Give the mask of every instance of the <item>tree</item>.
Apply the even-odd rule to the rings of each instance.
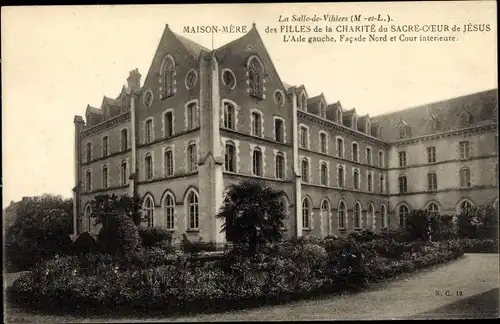
[[[498,239],[498,210],[490,204],[485,204],[487,205],[473,206],[462,209],[456,216],[458,232],[461,237],[476,238],[485,238]]]
[[[222,232],[225,232],[226,239],[231,242],[237,247],[245,247],[248,254],[252,256],[256,254],[259,244],[267,242],[277,241],[282,238],[281,228],[283,227],[286,214],[284,202],[285,194],[283,190],[277,190],[272,188],[265,181],[250,179],[252,180],[245,180],[237,184],[230,185],[223,204],[217,215],[218,218],[224,219]]]
[[[136,194],[132,197],[125,195],[118,196],[114,194],[111,195],[107,194],[97,195],[91,203],[92,209],[92,213],[91,217],[95,218],[97,224],[106,224],[107,216],[116,215],[126,215],[130,217],[135,225],[139,226],[141,222],[142,212],[141,213],[142,203],[140,197]]]

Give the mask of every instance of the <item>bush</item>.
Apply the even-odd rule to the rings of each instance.
[[[78,255],[83,254],[91,253],[96,251],[98,247],[96,240],[92,237],[92,235],[87,232],[82,232],[72,244],[71,247],[71,252]]]
[[[171,245],[172,241],[172,237],[171,233],[167,230],[161,227],[156,226],[154,227],[149,227],[145,228],[143,227],[139,227],[139,235],[141,239],[142,246],[150,248],[151,247],[159,246],[160,244],[165,247]]]
[[[183,234],[183,238],[181,243],[181,247],[183,252],[189,254],[198,254],[204,252],[211,252],[216,251],[216,245],[212,242],[203,242],[202,238],[200,236],[199,241],[195,242],[192,242],[188,240],[186,234]]]
[[[467,253],[498,253],[499,251],[498,241],[491,239],[472,239],[466,238],[458,240],[463,247],[466,254]]]
[[[457,227],[459,236],[463,238],[487,238],[497,240],[498,238],[498,212],[492,205],[485,205],[481,206],[473,207],[462,209],[457,215]]]
[[[363,229],[359,231],[354,231],[349,234],[347,238],[352,239],[358,242],[365,242],[380,238],[381,236],[371,230],[367,229]]]
[[[137,250],[139,246],[139,241],[140,239],[138,230],[131,218],[125,215],[109,215],[106,219],[98,235],[98,240],[100,248],[102,252],[112,254],[124,256],[129,255]]]

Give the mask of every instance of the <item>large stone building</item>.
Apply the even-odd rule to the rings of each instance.
[[[360,228],[400,227],[401,216],[413,209],[426,208],[433,211],[450,214],[467,204],[476,205],[495,201],[498,196],[497,89],[490,90],[375,117],[360,114],[354,109],[346,109],[338,102],[328,103],[322,94],[311,97],[304,86],[291,86],[281,80],[254,25],[247,34],[215,50],[209,50],[171,31],[167,25],[142,86],[141,75],[136,69],[130,72],[127,84],[116,99],[104,97],[101,108],[87,107],[85,119],[75,116],[75,232],[98,231],[90,217],[91,209],[89,202],[97,194],[106,193],[126,194],[139,193],[148,225],[160,225],[172,230],[177,240],[185,232],[189,238],[222,243],[224,238],[220,231],[221,221],[214,217],[222,204],[225,187],[247,178],[260,178],[285,191],[289,216],[286,223],[286,235],[317,235],[340,234]]]

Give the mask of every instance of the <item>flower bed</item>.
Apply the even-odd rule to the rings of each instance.
[[[370,247],[349,239],[327,241],[323,246],[307,242],[282,244],[260,260],[236,259],[226,258],[193,266],[188,257],[180,255],[174,257],[171,264],[158,265],[153,262],[146,266],[124,268],[112,259],[97,262],[91,258],[71,257],[56,258],[39,266],[33,271],[20,277],[13,286],[17,301],[45,309],[54,308],[72,310],[80,308],[95,312],[124,311],[152,312],[157,311],[162,313],[216,311],[281,302],[326,293],[336,293],[360,289],[369,283],[393,277],[401,273],[410,272],[457,258],[464,254],[459,241],[455,240],[422,244],[417,247],[409,243],[405,248],[397,248],[398,252],[385,253],[393,258],[385,257],[377,252],[385,242],[372,243]]]
[[[465,253],[498,253],[499,251],[498,241],[491,239],[480,239],[464,238],[459,240],[464,248]]]

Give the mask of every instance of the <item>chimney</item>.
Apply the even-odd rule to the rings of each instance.
[[[134,70],[130,71],[129,76],[127,79],[128,87],[130,90],[136,92],[140,90],[140,87],[141,75],[138,70],[138,68],[137,68]]]

